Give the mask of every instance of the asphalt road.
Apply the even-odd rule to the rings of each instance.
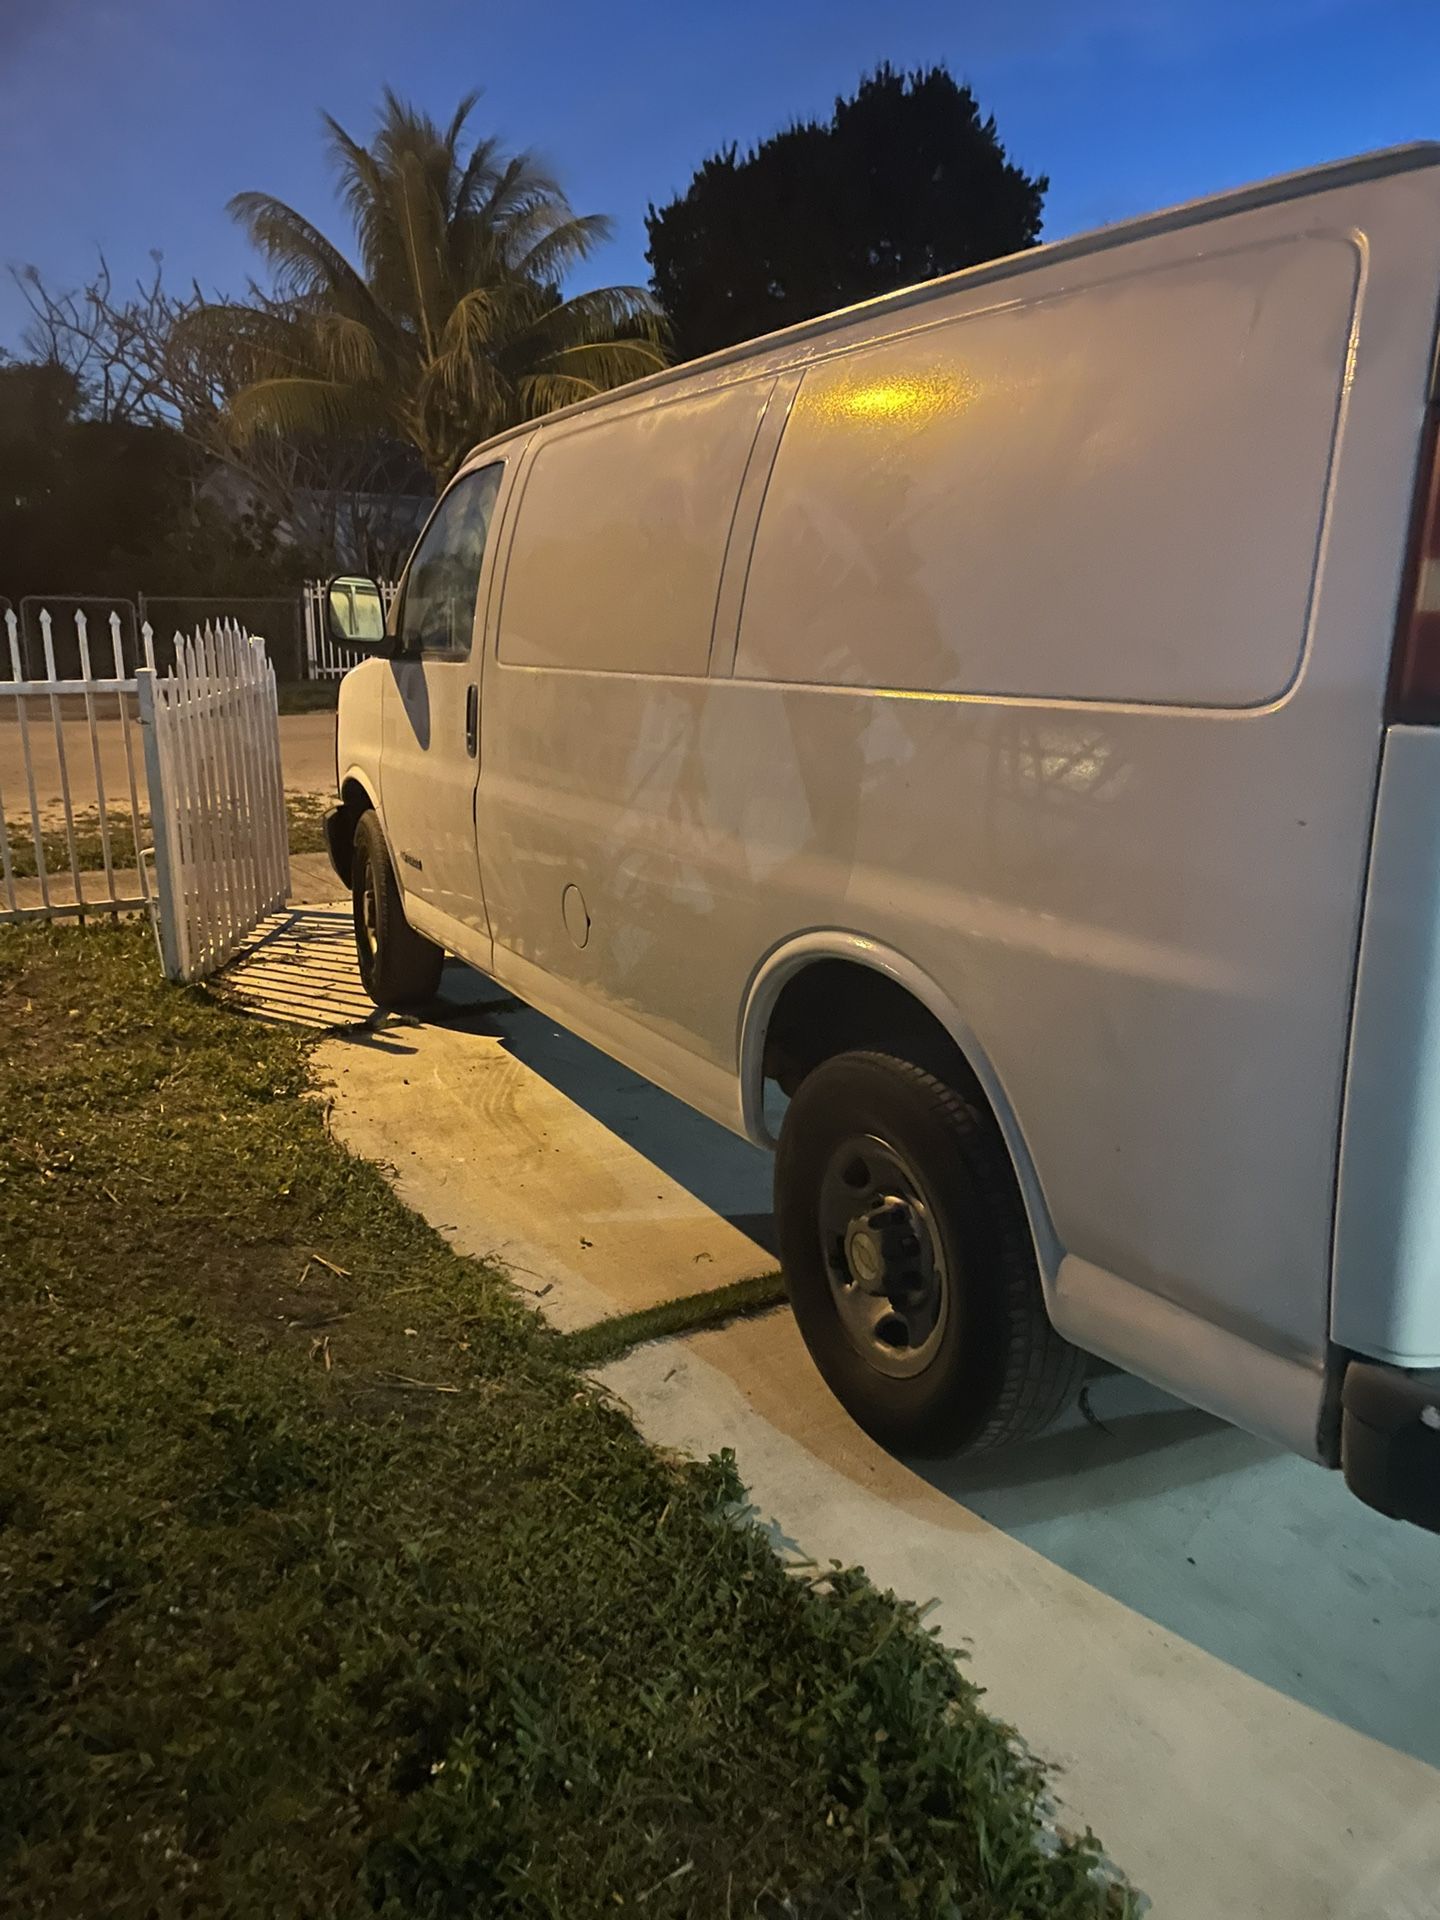
[[[59,755],[63,749],[69,772],[73,807],[79,813],[97,808],[97,782],[84,712],[62,716],[59,746],[49,714],[39,701],[25,702],[42,826],[52,826],[64,821]],[[335,714],[324,711],[280,716],[281,756],[287,791],[328,794],[334,787]],[[143,753],[137,721],[104,717],[105,706],[114,707],[114,697],[96,696],[102,716],[97,725],[101,777],[109,807],[128,808],[127,734],[142,807],[145,803]],[[28,826],[29,808],[20,726],[15,717],[15,701],[0,701],[0,798],[9,824]]]

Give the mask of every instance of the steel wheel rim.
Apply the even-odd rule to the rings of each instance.
[[[919,1177],[900,1152],[875,1135],[854,1135],[833,1149],[820,1180],[818,1217],[821,1252],[840,1324],[851,1346],[875,1370],[895,1379],[913,1377],[930,1364],[945,1334],[951,1311],[951,1279],[933,1210]]]
[[[373,869],[367,866],[366,874],[361,893],[359,924],[366,959],[373,961],[378,947],[378,900]]]

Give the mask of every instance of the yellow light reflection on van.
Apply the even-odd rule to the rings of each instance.
[[[957,371],[936,369],[920,373],[835,384],[821,401],[824,411],[834,417],[847,417],[853,420],[916,422],[964,407],[978,396],[978,384]]]
[[[847,410],[862,415],[889,415],[915,411],[924,401],[924,390],[918,382],[898,380],[868,384],[853,390],[845,399]]]

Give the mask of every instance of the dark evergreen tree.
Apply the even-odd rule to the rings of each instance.
[[[973,94],[942,66],[903,75],[886,65],[864,79],[853,98],[838,99],[830,121],[796,123],[739,158],[734,145],[706,160],[682,197],[646,215],[653,291],[670,320],[676,357],[689,358],[876,295],[1028,247],[1038,236],[1048,178],[1028,175],[1008,160],[992,117],[983,118]]]

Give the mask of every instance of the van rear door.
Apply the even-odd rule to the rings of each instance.
[[[1399,611],[1365,907],[1348,1071],[1338,1195],[1331,1338],[1349,1351],[1407,1369],[1440,1368],[1440,395],[1433,394],[1421,444],[1414,519]]]

